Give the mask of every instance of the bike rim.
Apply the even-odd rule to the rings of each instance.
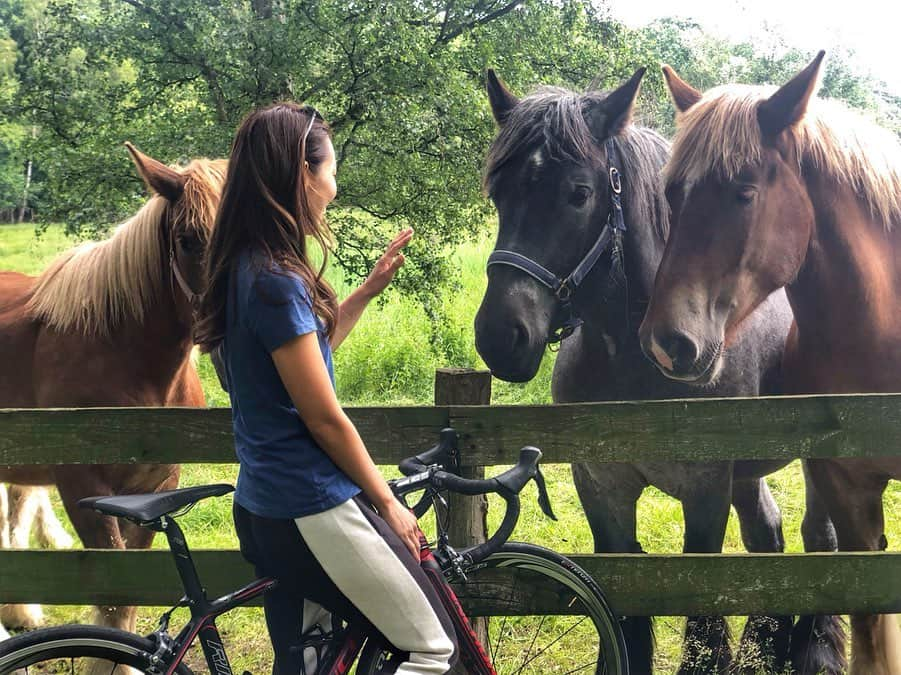
[[[0,675],[11,673],[19,675],[126,675],[135,671],[132,669],[145,670],[147,663],[147,654],[139,648],[100,638],[60,638],[25,647],[0,660]]]

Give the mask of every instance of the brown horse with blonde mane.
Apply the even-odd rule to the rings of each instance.
[[[38,278],[11,272],[0,273],[0,353],[8,356],[0,362],[0,408],[122,406],[202,406],[206,401],[191,357],[195,294],[201,291],[202,259],[213,223],[226,170],[225,160],[195,160],[182,169],[170,168],[126,144],[145,184],[156,194],[106,241],[85,244],[64,253]],[[175,488],[179,478],[178,465],[70,465],[0,467],[0,481],[25,486],[56,485],[71,521],[86,548],[148,548],[153,537],[149,530],[77,507],[78,500],[86,496],[149,492]],[[135,626],[135,608],[105,607],[99,610],[99,623],[132,631]]]
[[[784,286],[796,318],[784,354],[785,387],[793,393],[897,392],[901,383],[901,150],[897,137],[838,104],[814,97],[823,57],[822,51],[803,71],[780,89],[728,86],[701,94],[665,67],[665,76],[679,113],[679,128],[666,174],[667,194],[673,214],[671,234],[656,280],[652,301],[640,331],[644,350],[667,376],[688,380],[718,372],[724,348],[742,331],[742,320],[772,292]],[[808,462],[813,486],[822,497],[833,521],[839,550],[872,551],[886,549],[882,497],[890,479],[901,479],[901,455],[890,447],[893,457],[815,460]],[[852,615],[852,674],[901,675],[901,637],[896,617],[891,615]]]

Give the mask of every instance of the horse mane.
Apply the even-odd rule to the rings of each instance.
[[[852,188],[867,205],[872,215],[890,229],[894,221],[901,219],[901,145],[893,134],[838,101],[813,98],[803,119],[785,131],[790,150],[800,167],[812,166],[840,184]],[[745,167],[760,162],[763,156],[763,140],[757,116],[758,104],[776,91],[774,87],[729,85],[709,90],[701,100],[680,116],[671,159],[666,168],[666,183],[681,182],[691,186],[711,174],[730,181]]]
[[[594,90],[579,93],[561,87],[543,86],[526,96],[512,109],[489,148],[483,171],[483,188],[490,193],[503,166],[516,157],[526,155],[540,148],[550,160],[597,164],[599,170],[604,151],[585,119],[585,110],[606,98],[610,92]],[[625,206],[629,219],[641,223],[652,222],[659,236],[665,240],[668,233],[669,211],[661,179],[661,170],[669,155],[669,142],[650,128],[630,124],[612,139],[622,158]]]
[[[143,323],[148,308],[168,291],[168,252],[165,248],[166,235],[162,226],[167,214],[172,222],[183,221],[186,229],[206,237],[212,228],[226,170],[226,160],[197,159],[178,172],[187,176],[182,197],[174,206],[161,196],[154,196],[131,218],[116,228],[111,237],[103,241],[85,243],[61,254],[35,281],[28,307],[30,315],[61,331],[76,331],[88,335],[107,336],[127,320]]]

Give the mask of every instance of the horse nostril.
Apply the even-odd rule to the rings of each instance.
[[[659,340],[660,347],[664,350],[670,359],[673,366],[672,370],[682,370],[686,369],[695,363],[699,355],[699,351],[695,342],[685,334],[680,332],[674,332],[662,336]]]
[[[524,324],[516,322],[512,325],[511,338],[511,349],[515,354],[515,352],[528,346],[529,342],[529,336],[528,331]]]

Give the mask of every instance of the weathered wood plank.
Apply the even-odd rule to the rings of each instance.
[[[434,512],[439,524],[446,517],[448,538],[451,544],[459,550],[485,542],[488,536],[488,500],[486,495],[467,496],[450,492],[447,497],[448,509],[436,504]],[[490,371],[458,368],[437,369],[435,374],[434,393],[435,406],[466,405],[490,405],[492,377]],[[459,469],[459,476],[469,479],[485,479],[485,467],[461,465]],[[486,619],[473,619],[472,629],[482,644],[489,644]]]
[[[236,461],[232,431],[230,410],[226,408],[203,409],[183,408],[92,408],[88,409],[21,410],[0,409],[0,467],[26,464],[165,463],[227,463]],[[350,408],[348,412],[374,456],[384,463],[392,463],[434,444],[439,430],[447,425],[447,409],[432,407]]]
[[[545,453],[545,462],[598,461],[694,461],[724,459],[789,459],[797,457],[874,456],[901,453],[893,439],[901,438],[901,394],[861,395],[570,404],[547,406],[488,406],[347,408],[378,463],[390,464],[433,445],[439,430],[451,423],[463,436],[464,462],[473,466],[511,463],[522,445],[538,445]],[[213,463],[234,461],[228,409],[94,409],[72,410],[0,410],[0,465],[94,463]]]
[[[519,447],[532,444],[543,449],[545,462],[598,461],[694,461],[732,459],[791,459],[799,457],[841,457],[901,455],[896,439],[901,437],[901,396],[896,394],[781,397],[741,399],[700,399],[669,401],[624,402],[540,406],[451,407],[449,423],[461,433],[464,461],[489,465],[509,463]]]
[[[487,517],[488,501],[486,495],[470,496],[448,493],[448,518],[447,529],[450,543],[459,550],[484,542],[488,535]],[[489,371],[468,369],[438,369],[435,376],[435,402],[436,406],[449,405],[489,405],[491,396],[491,375]],[[484,466],[460,466],[460,476],[469,479],[483,479],[485,475]],[[444,512],[442,508],[438,507],[438,512]]]
[[[655,555],[575,555],[571,557],[592,574],[607,594],[616,612],[627,615],[762,614],[877,612],[901,612],[901,553],[843,553],[839,554]],[[0,552],[0,602],[37,602],[53,604],[113,604],[166,605],[176,601],[182,592],[168,551],[22,551]],[[252,571],[236,551],[195,551],[194,555],[200,574],[211,595],[234,589],[252,579]],[[491,581],[523,598],[535,598],[535,613],[564,613],[566,608],[543,596],[524,574],[515,585],[507,572],[496,572]],[[463,599],[474,613],[485,613],[491,603],[480,592]]]

